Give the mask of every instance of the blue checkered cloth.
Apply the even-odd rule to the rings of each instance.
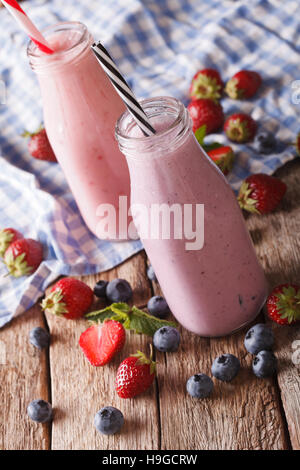
[[[292,141],[300,126],[299,107],[292,103],[292,82],[300,77],[300,29],[297,0],[257,0],[247,1],[213,0],[202,2],[191,0],[109,0],[109,2],[68,0],[33,0],[22,4],[39,28],[64,20],[83,21],[97,40],[101,40],[109,50],[139,98],[162,95],[172,95],[187,103],[190,80],[198,69],[204,67],[217,67],[225,81],[241,68],[252,69],[262,73],[264,84],[257,98],[244,102],[235,102],[227,98],[222,101],[226,114],[239,110],[250,114],[261,123],[261,127],[271,131],[282,141]],[[115,266],[142,248],[139,241],[116,243],[97,240],[84,225],[59,165],[36,161],[28,154],[26,142],[19,136],[24,129],[34,130],[42,121],[42,111],[37,81],[28,64],[25,51],[27,39],[5,8],[0,13],[0,48],[1,52],[0,79],[5,82],[7,92],[6,103],[0,106],[0,227],[12,226],[20,230],[28,237],[39,239],[47,249],[46,259],[32,276],[20,279],[0,278],[0,327],[9,321],[15,313],[20,313],[34,304],[51,282],[60,275],[84,275],[104,271]],[[268,156],[258,155],[250,144],[242,146],[234,146],[238,156],[229,180],[235,190],[250,173],[261,172],[270,173],[295,156],[291,150]],[[218,136],[218,141],[225,142],[225,136]]]

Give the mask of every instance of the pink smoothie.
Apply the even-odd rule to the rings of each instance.
[[[168,131],[175,118],[174,111],[168,113],[156,112],[156,116],[150,120],[159,135],[151,137],[153,145],[149,147],[149,141],[143,137],[135,124],[120,126],[131,138],[126,150],[122,149],[126,155],[130,171],[132,192],[131,197],[132,204],[140,203],[146,205],[149,210],[153,203],[204,204],[204,247],[196,251],[186,251],[186,240],[142,238],[144,246],[170,308],[177,320],[189,330],[203,336],[219,336],[228,334],[253,320],[259,312],[266,298],[267,292],[267,285],[263,271],[258,261],[237,200],[225,177],[206,155],[194,137],[186,111],[184,113],[188,129],[183,137],[176,140],[178,126]]]
[[[68,182],[82,215],[91,231],[101,238],[106,238],[107,233],[99,233],[99,204],[112,204],[118,214],[119,195],[129,195],[129,174],[125,160],[119,150],[113,134],[115,121],[124,110],[124,106],[90,49],[93,39],[81,23],[63,23],[47,29],[45,33],[50,45],[56,51],[54,55],[42,56],[33,44],[29,49],[29,56],[32,67],[37,72],[43,100],[45,126],[51,144]],[[109,238],[115,239],[115,233],[109,233]]]

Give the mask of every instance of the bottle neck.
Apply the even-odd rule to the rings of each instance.
[[[46,74],[60,71],[68,66],[73,66],[84,58],[87,54],[91,53],[90,49],[93,39],[86,26],[79,22],[62,22],[41,31],[55,51],[53,54],[44,54],[32,40],[27,47],[27,53],[30,65],[37,74]]]
[[[146,158],[150,158],[161,157],[166,154],[181,146],[187,137],[192,131],[192,126],[191,119],[187,110],[179,100],[171,97],[158,97],[142,100],[141,104],[157,133],[150,136],[144,136],[134,119],[128,111],[124,112],[117,122],[115,130],[115,134],[121,151],[129,160],[134,159],[141,161]]]

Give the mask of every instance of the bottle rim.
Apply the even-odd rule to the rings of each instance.
[[[44,54],[34,42],[30,40],[27,47],[27,55],[33,69],[56,65],[65,64],[81,56],[81,53],[85,51],[92,41],[92,39],[87,28],[83,23],[75,21],[67,21],[65,22],[60,22],[42,29],[41,31],[45,38],[64,32],[74,32],[78,33],[74,41],[69,44],[68,47],[56,51],[52,54]]]
[[[128,110],[123,113],[116,122],[115,131],[115,135],[121,151],[127,156],[141,150],[145,153],[153,151],[165,151],[167,147],[172,150],[174,146],[179,144],[186,135],[192,126],[190,115],[182,102],[174,97],[164,96],[158,96],[160,97],[148,98],[139,101],[142,107],[149,119],[156,116],[163,114],[174,117],[169,126],[162,130],[157,132],[153,135],[147,136],[142,135],[138,137],[134,137],[129,134],[133,128],[138,126],[135,120]],[[170,140],[167,139],[172,136],[172,149],[170,147]]]

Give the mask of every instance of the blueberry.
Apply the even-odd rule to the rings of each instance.
[[[262,131],[256,135],[254,144],[259,153],[264,154],[270,154],[275,151],[277,146],[277,142],[273,134],[265,131]]]
[[[168,326],[164,326],[157,330],[154,335],[153,340],[154,347],[158,350],[162,352],[173,352],[177,351],[180,343],[180,336],[179,332],[176,328]]]
[[[27,413],[30,419],[36,422],[42,423],[50,421],[52,418],[52,405],[47,402],[41,399],[38,399],[33,401],[28,405],[27,409]]]
[[[29,334],[29,340],[31,344],[37,348],[42,349],[48,347],[50,340],[50,336],[48,332],[44,329],[40,327],[36,327],[31,330]]]
[[[265,350],[261,350],[254,359],[252,364],[252,368],[255,375],[260,378],[263,378],[271,376],[276,372],[277,366],[277,360],[275,356],[272,351]]]
[[[106,406],[99,410],[96,414],[94,420],[94,424],[97,430],[103,434],[110,435],[114,434],[120,430],[124,423],[124,419],[123,415],[121,411],[115,408],[110,406]]]
[[[210,377],[206,375],[201,373],[202,374],[197,374],[190,377],[187,382],[186,385],[187,392],[192,396],[196,398],[205,398],[209,396],[213,389],[213,382]]]
[[[147,308],[150,314],[159,318],[165,318],[168,314],[170,311],[167,303],[165,299],[161,296],[154,296],[148,301]]]
[[[256,324],[248,331],[245,337],[244,344],[247,351],[252,354],[256,354],[262,350],[271,350],[273,346],[274,342],[274,335],[272,331],[269,327],[264,324]]]
[[[231,354],[223,354],[215,359],[212,365],[211,369],[213,376],[222,381],[227,382],[232,381],[238,373],[240,369],[240,362],[238,358]]]
[[[148,279],[152,281],[157,282],[157,278],[153,268],[152,265],[149,265],[148,270],[147,268],[147,273]]]
[[[106,296],[106,288],[108,284],[108,281],[103,280],[99,280],[94,287],[94,289],[93,291],[95,295],[96,296],[100,298],[105,298]]]
[[[114,279],[113,281],[109,282],[106,288],[106,295],[108,299],[112,302],[126,302],[132,297],[133,293],[132,289],[130,285],[126,280],[122,279]]]

